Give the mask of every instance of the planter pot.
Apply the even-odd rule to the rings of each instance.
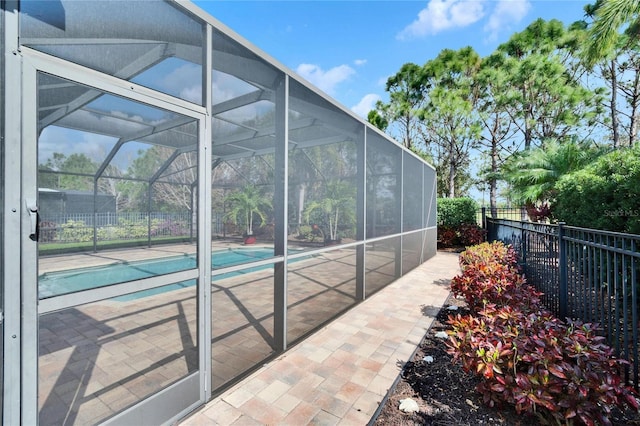
[[[256,237],[253,235],[247,235],[249,236],[245,236],[244,240],[244,244],[246,245],[255,244],[256,242]]]

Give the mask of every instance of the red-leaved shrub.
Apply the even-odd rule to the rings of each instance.
[[[458,243],[458,237],[456,232],[454,228],[442,226],[439,226],[437,232],[439,242],[442,247],[455,247]]]
[[[490,242],[484,243],[471,247],[460,254],[459,261],[463,272],[467,265],[471,265],[478,262],[494,262],[516,268],[518,257],[517,253],[512,246],[503,244],[501,241]]]
[[[458,227],[458,238],[461,245],[465,246],[471,246],[480,244],[485,241],[486,231],[479,226],[475,224],[463,224]]]
[[[439,226],[437,231],[439,243],[441,247],[470,246],[476,245],[482,243],[485,239],[487,232],[477,225],[475,224],[462,224],[457,227]]]
[[[482,309],[488,304],[494,304],[503,305],[507,304],[520,305],[523,309],[531,306],[538,307],[540,295],[534,288],[525,284],[525,279],[516,263],[517,255],[513,248],[498,242],[481,244],[468,249],[460,255],[460,262],[463,273],[453,278],[450,286],[455,296],[463,296],[471,309],[477,311]]]
[[[453,292],[464,295],[476,315],[448,317],[452,330],[447,344],[455,362],[460,362],[465,370],[476,373],[483,378],[477,388],[486,404],[493,406],[506,403],[514,406],[518,413],[537,415],[544,423],[571,424],[610,424],[609,417],[612,407],[639,409],[634,390],[624,384],[619,374],[621,365],[627,362],[614,357],[611,349],[603,343],[603,338],[598,336],[594,325],[577,322],[565,324],[540,306],[540,294],[527,285],[517,269],[514,255],[506,245],[486,243],[469,249],[461,255],[463,274],[452,281]],[[509,261],[499,257],[502,252]]]

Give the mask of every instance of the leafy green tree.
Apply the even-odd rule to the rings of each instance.
[[[479,145],[481,156],[488,164],[480,173],[482,182],[487,182],[489,191],[489,199],[491,212],[494,218],[497,213],[498,183],[500,179],[501,168],[507,158],[518,150],[519,146],[515,142],[514,137],[517,131],[513,117],[508,113],[507,108],[509,100],[510,78],[507,72],[502,66],[502,57],[498,55],[491,55],[482,60],[480,70],[475,79],[476,96],[477,96],[476,104],[483,130],[480,134]]]
[[[371,111],[368,116],[368,121],[383,131],[388,131],[391,135],[401,141],[406,148],[411,149],[417,145],[424,145],[421,127],[422,123],[418,113],[424,103],[423,91],[422,68],[414,63],[405,63],[396,74],[388,78],[386,85],[386,90],[389,94],[390,101],[386,103],[379,100],[376,104],[376,109]]]
[[[329,230],[329,239],[335,242],[338,238],[338,228],[341,223],[346,224],[350,224],[355,223],[355,208],[356,190],[354,186],[347,182],[339,180],[330,180],[325,183],[323,195],[320,198],[309,203],[306,208],[304,214],[307,224],[311,221],[317,221]]]
[[[543,147],[523,151],[511,157],[504,167],[503,176],[510,185],[510,196],[512,200],[529,205],[533,205],[537,203],[556,200],[556,184],[561,177],[580,169],[591,163],[605,152],[604,148],[597,147],[591,143],[570,141],[562,143],[555,141],[547,141]]]
[[[241,224],[246,229],[246,235],[253,235],[253,224],[256,219],[260,221],[259,227],[266,223],[267,214],[267,210],[272,209],[272,205],[271,200],[262,193],[259,188],[253,185],[247,185],[238,190],[227,195],[225,201],[229,203],[230,209],[226,214],[226,218],[232,221],[236,224]]]
[[[594,23],[590,30],[589,35],[587,55],[588,60],[593,64],[602,59],[608,56],[611,51],[616,45],[620,28],[625,24],[629,24],[626,33],[633,38],[637,38],[640,33],[640,0],[609,0],[605,1],[597,1],[593,8],[595,12]]]
[[[584,129],[595,124],[602,113],[602,89],[590,90],[582,84],[581,79],[586,70],[578,54],[581,40],[586,36],[584,30],[577,26],[567,29],[559,20],[546,21],[539,18],[521,32],[515,34],[505,43],[499,46],[497,53],[502,55],[501,67],[509,74],[511,90],[504,94],[509,97],[504,106],[523,136],[524,148],[527,149],[551,139],[562,141],[570,138],[578,134],[577,129]]]
[[[376,109],[369,111],[367,118],[368,122],[377,128],[382,131],[386,131],[389,125],[389,120],[385,117],[387,114],[386,110],[387,106],[383,102],[379,101],[376,104]]]
[[[600,58],[594,58],[591,44],[586,44],[585,53],[588,65],[593,66],[594,74],[607,85],[609,92],[609,100],[607,104],[609,119],[605,124],[610,131],[613,148],[618,148],[626,141],[629,145],[633,145],[638,137],[640,115],[640,41],[635,33],[630,35],[628,31],[623,33],[615,33],[607,51],[603,51]],[[584,7],[586,16],[594,20],[591,29],[592,32],[599,12],[606,2],[599,0],[594,3]],[[586,21],[582,23],[585,27],[589,25]]]
[[[640,171],[640,150],[637,146],[632,148],[622,148],[602,156],[586,167],[564,176],[556,184],[557,197],[554,207],[554,214],[557,219],[564,221],[569,225],[640,234]]]
[[[469,161],[462,163],[462,166],[458,168],[453,183],[455,191],[456,197],[468,197],[470,188],[474,185],[474,181],[469,170]],[[433,163],[436,170],[437,196],[441,198],[445,198],[450,196],[449,166],[446,162],[444,163]]]
[[[40,164],[38,167],[38,186],[41,188],[51,188],[49,189],[59,188],[59,175],[55,173],[51,173],[55,171],[50,167],[44,164]]]
[[[164,172],[152,182],[154,209],[169,211],[186,211],[191,210],[192,184],[197,181],[198,168],[197,155],[195,151],[180,154],[167,165],[166,162],[171,159],[176,149],[155,145],[143,150],[138,150],[137,156],[131,163],[124,176],[133,180],[122,180],[115,184],[116,188],[122,193],[124,199],[121,204],[127,209],[139,209],[146,210],[148,201],[148,182],[160,169],[165,168]],[[105,174],[109,175],[109,169]]]
[[[348,179],[356,174],[357,163],[356,158],[357,153],[356,144],[352,142],[342,142],[333,144],[321,145],[293,150],[289,155],[289,205],[290,219],[295,223],[303,223],[307,200],[319,199],[324,191],[324,187],[326,179]]]
[[[474,79],[480,64],[480,57],[470,46],[456,51],[448,49],[443,50],[436,58],[426,63],[423,68],[422,87],[424,91],[425,105],[420,113],[434,158],[439,166],[446,165],[448,196],[453,199],[456,195],[456,177],[469,163],[470,152],[477,144],[481,130],[481,123],[475,107]]]
[[[93,178],[99,166],[93,160],[83,153],[73,153],[67,157],[65,154],[56,152],[47,160],[45,164],[39,166],[39,170],[53,171],[58,173],[40,173],[41,179],[40,186],[49,186],[58,189],[62,189],[82,191],[93,191],[94,182]]]

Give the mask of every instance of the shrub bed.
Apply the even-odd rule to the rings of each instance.
[[[480,226],[473,224],[463,224],[457,227],[439,226],[437,231],[439,246],[443,248],[455,247],[462,246],[466,247],[476,245],[481,243],[485,240],[486,232]]]
[[[564,176],[558,180],[553,208],[554,216],[557,220],[566,222],[568,225],[635,234],[640,233],[640,178],[640,147],[636,145],[632,148],[627,148],[616,150],[599,158],[593,163],[583,169]]]
[[[437,198],[437,226],[455,228],[463,224],[476,223],[476,214],[478,210],[478,205],[473,199],[466,197],[459,198]]]
[[[469,198],[437,198],[437,204],[438,246],[442,248],[447,248],[463,246],[465,247],[480,244],[485,240],[486,233],[481,227],[476,224],[476,215],[478,207],[475,201]]]
[[[538,417],[542,422],[550,424],[610,424],[609,417],[613,407],[639,409],[635,391],[623,383],[620,374],[620,367],[627,362],[614,357],[612,349],[605,345],[594,324],[577,322],[564,323],[540,306],[540,293],[527,284],[517,265],[517,256],[513,249],[499,242],[482,244],[467,249],[459,258],[463,273],[452,280],[452,291],[457,296],[464,296],[474,314],[450,316],[448,322],[452,327],[447,344],[449,353],[468,371],[478,374],[482,379],[477,389],[483,396],[484,402],[490,406],[510,404],[520,413]]]

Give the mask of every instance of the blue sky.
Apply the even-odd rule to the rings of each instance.
[[[364,117],[378,99],[387,99],[384,87],[387,78],[397,72],[404,63],[413,62],[421,65],[446,48],[456,49],[470,45],[482,56],[488,55],[515,32],[520,31],[537,18],[558,19],[568,24],[584,17],[583,6],[593,2],[578,0],[488,0],[370,1],[292,1],[194,0],[197,5],[287,67],[293,70],[358,114]]]

